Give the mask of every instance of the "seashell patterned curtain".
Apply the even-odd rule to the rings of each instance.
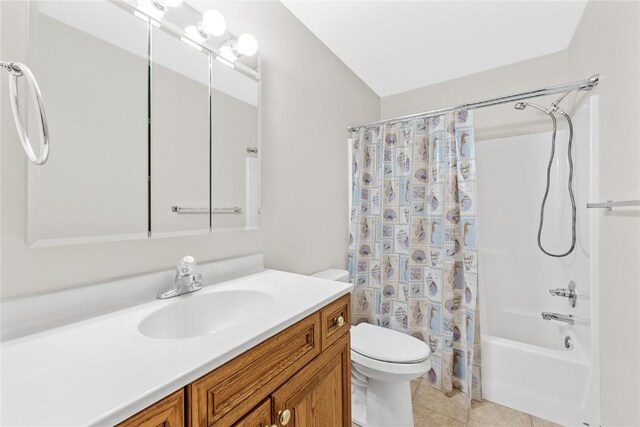
[[[410,120],[359,129],[352,132],[353,154],[353,178],[349,252],[349,275],[355,286],[353,297],[353,320],[355,324],[366,322],[404,332],[424,341],[430,346],[432,367],[426,377],[433,386],[449,396],[458,388],[475,399],[481,399],[479,318],[478,314],[476,173],[472,112],[458,111],[436,117]]]

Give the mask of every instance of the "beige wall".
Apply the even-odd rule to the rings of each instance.
[[[601,80],[597,90],[600,95],[600,114],[599,191],[601,200],[619,200],[640,199],[640,2],[592,1],[587,6],[579,26],[568,49],[569,78],[575,79],[595,70],[599,72]],[[618,210],[608,213],[600,212],[600,333],[601,399],[602,424],[608,426],[619,425],[640,426],[640,320],[638,306],[640,295],[640,210]]]
[[[599,162],[600,200],[619,200],[640,199],[640,3],[635,1],[590,1],[571,43],[565,51],[498,68],[381,99],[381,118],[388,118],[549,85],[587,78],[593,73],[600,72],[600,84],[596,91],[600,96],[600,151],[597,155]],[[598,212],[601,242],[599,267],[600,297],[600,334],[601,408],[602,425],[610,425],[640,426],[640,320],[638,306],[640,299],[640,211],[633,209],[608,213]],[[530,114],[515,111],[512,104],[475,111],[476,135],[479,140],[529,133],[549,128],[547,118],[532,122]],[[538,98],[534,102],[544,105],[549,101]],[[570,97],[566,101],[571,107],[575,100]]]
[[[307,274],[325,268],[345,268],[347,252],[347,187],[346,183],[347,151],[345,127],[354,122],[368,122],[379,118],[379,98],[280,3],[258,2],[208,2],[225,15],[230,30],[238,33],[248,31],[255,35],[260,45],[264,78],[262,92],[262,200],[261,229],[257,231],[226,233],[203,236],[157,239],[48,248],[27,248],[26,243],[26,160],[15,131],[8,102],[6,77],[1,79],[0,179],[1,227],[0,256],[2,297],[44,292],[147,271],[172,268],[178,258],[188,252],[201,261],[218,259],[263,251],[268,267]],[[24,62],[25,41],[10,36],[26,23],[26,3],[1,1],[3,22],[0,37],[2,57]]]

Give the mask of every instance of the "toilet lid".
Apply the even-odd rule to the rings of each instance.
[[[395,363],[417,363],[425,360],[428,358],[430,351],[427,344],[414,337],[397,331],[365,323],[362,323],[352,328],[351,333],[351,344],[352,350],[362,355],[379,361]]]

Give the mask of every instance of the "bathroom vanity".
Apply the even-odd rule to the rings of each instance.
[[[349,341],[350,295],[347,294],[267,340],[156,403],[123,422],[118,426],[240,426],[244,427],[342,425],[350,425],[350,358]]]
[[[0,412],[0,425],[25,426],[106,426],[278,426],[349,425],[351,416],[350,393],[350,291],[353,285],[262,268],[262,255],[251,256],[198,265],[206,284],[200,291],[164,300],[156,299],[156,293],[174,280],[174,271],[169,270],[61,292],[2,302],[2,396]]]

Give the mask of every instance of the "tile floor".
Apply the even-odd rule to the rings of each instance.
[[[412,381],[412,390],[414,414],[414,422],[416,427],[475,427],[483,426],[490,427],[560,427],[556,424],[486,400],[479,402],[473,401],[471,413],[468,423],[467,418],[466,396],[462,394],[455,395],[449,399],[431,387],[424,379],[420,379]],[[358,427],[354,423],[352,427]]]

